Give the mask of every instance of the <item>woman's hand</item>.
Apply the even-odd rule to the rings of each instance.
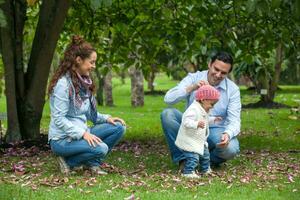
[[[124,120],[120,118],[116,117],[111,117],[107,119],[107,122],[111,124],[116,125],[116,122],[120,122],[123,126],[126,126],[126,124]]]
[[[95,135],[92,134],[88,132],[85,132],[83,135],[83,139],[87,141],[88,142],[90,146],[96,147],[97,143],[98,145],[103,141]]]

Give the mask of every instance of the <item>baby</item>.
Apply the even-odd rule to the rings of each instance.
[[[196,167],[200,164],[200,168],[202,173],[206,174],[211,172],[210,165],[210,157],[208,147],[207,138],[209,134],[209,123],[213,123],[222,119],[219,117],[209,118],[208,112],[219,99],[220,95],[219,91],[213,87],[209,85],[204,85],[197,90],[195,94],[195,100],[187,109],[183,114],[182,121],[175,143],[183,152],[186,159],[184,165],[182,172],[182,176],[189,178],[197,178],[201,177],[195,172]]]

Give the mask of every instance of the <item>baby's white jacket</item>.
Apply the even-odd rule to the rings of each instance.
[[[207,138],[209,134],[209,118],[208,114],[197,101],[194,101],[183,114],[182,118],[182,122],[180,126],[179,130],[175,143],[176,146],[185,151],[197,153],[201,155],[203,155],[204,151],[204,146],[208,147],[207,140]],[[205,122],[205,127],[203,128],[198,128],[198,123],[200,120]]]

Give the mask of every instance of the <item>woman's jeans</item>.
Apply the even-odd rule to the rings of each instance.
[[[181,122],[182,118],[182,113],[174,108],[166,108],[161,114],[161,120],[163,131],[165,135],[172,158],[173,162],[177,163],[182,160],[186,159],[183,151],[178,148],[175,144],[175,142]],[[218,147],[215,145],[221,141],[221,137],[225,129],[221,127],[217,128],[210,128],[210,132],[209,136],[207,140],[209,146],[210,158],[210,162],[214,165],[218,165],[224,162],[233,158],[239,153],[239,143],[236,137],[231,138],[228,146],[224,148]]]
[[[185,158],[185,164],[182,173],[185,174],[190,174],[194,171],[195,171],[197,166],[199,165],[200,171],[204,173],[208,171],[210,167],[210,158],[209,151],[207,147],[206,148],[205,146],[203,155],[197,154],[199,153],[190,152],[182,150],[183,154]]]
[[[56,155],[64,157],[68,165],[72,168],[77,166],[84,165],[91,167],[92,166],[99,166],[102,162],[106,156],[112,149],[120,140],[124,134],[126,129],[121,123],[117,123],[114,125],[107,123],[103,123],[105,124],[100,124],[96,125],[91,128],[90,132],[100,138],[103,141],[95,147],[89,145],[87,141],[83,139],[77,140],[70,140],[69,138],[58,140],[51,140],[50,145],[52,150]]]

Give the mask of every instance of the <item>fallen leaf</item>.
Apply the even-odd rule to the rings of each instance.
[[[134,200],[135,198],[134,194],[131,194],[131,195],[123,199],[126,200]]]
[[[288,177],[289,182],[292,183],[294,182],[293,177],[293,176],[289,174]]]
[[[226,187],[228,189],[230,189],[231,188],[233,184],[231,184]]]

